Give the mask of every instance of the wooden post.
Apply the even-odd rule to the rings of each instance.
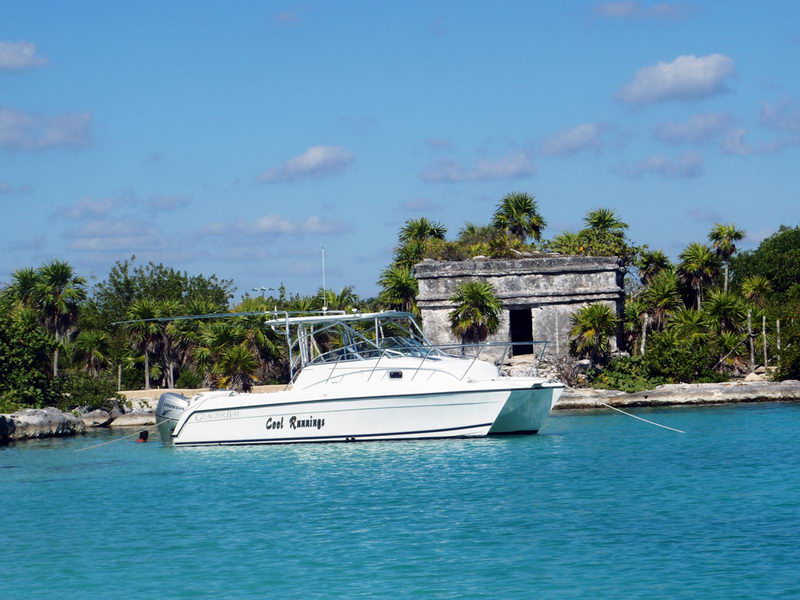
[[[748,310],[748,335],[750,350],[750,360],[749,369],[751,373],[755,370],[755,358],[753,334],[752,325],[752,310]]]
[[[645,313],[644,316],[642,328],[642,332],[640,350],[640,355],[643,356],[645,355],[647,332],[649,324],[649,313]]]
[[[781,349],[780,326],[780,319],[776,319],[776,341],[777,357],[777,361],[780,362],[781,354]]]
[[[122,368],[122,364],[118,362],[117,375],[117,391],[121,390],[121,382]]]
[[[762,339],[763,347],[764,367],[766,372],[768,364],[767,338],[766,325],[766,315],[762,315]]]

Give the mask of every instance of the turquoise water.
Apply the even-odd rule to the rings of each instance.
[[[128,440],[83,452],[74,451],[121,435],[111,432],[74,439],[22,443],[0,449],[0,533],[3,598],[483,598],[800,598],[800,404],[766,404],[688,409],[639,410],[635,413],[688,432],[681,436],[616,414],[584,412],[552,415],[538,436],[440,441],[389,442],[212,449],[167,449],[159,443],[137,444]]]

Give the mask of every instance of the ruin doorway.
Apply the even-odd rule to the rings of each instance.
[[[532,341],[533,335],[532,313],[530,308],[524,308],[522,309],[513,309],[509,310],[510,322],[510,336],[511,342],[528,342]],[[528,355],[533,353],[533,346],[529,344],[513,345],[512,350],[512,356],[523,355]]]

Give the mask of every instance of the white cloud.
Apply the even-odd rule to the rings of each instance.
[[[39,55],[35,44],[23,41],[16,42],[0,40],[0,71],[19,71],[36,68],[47,64],[48,60],[45,56]]]
[[[162,196],[151,196],[147,203],[146,202],[147,207],[157,212],[166,212],[176,210],[187,207],[191,204],[191,199],[185,196],[179,195],[164,195]]]
[[[302,221],[295,222],[287,220],[277,215],[266,215],[250,223],[240,224],[240,228],[244,233],[255,234],[325,234],[342,233],[350,229],[347,225],[338,221],[324,220],[316,216],[311,216]]]
[[[29,193],[33,190],[32,186],[27,184],[16,186],[10,184],[6,182],[0,181],[0,195],[13,195]]]
[[[55,213],[58,217],[74,221],[80,221],[86,219],[95,219],[106,216],[116,207],[120,205],[120,200],[116,198],[112,198],[96,201],[89,198],[84,198],[71,205],[59,207]]]
[[[582,124],[573,128],[561,131],[545,141],[542,145],[542,153],[550,155],[559,154],[569,154],[578,152],[582,150],[591,148],[598,149],[602,147],[602,142],[601,137],[604,131],[604,127],[599,124]]]
[[[443,138],[438,138],[430,137],[425,141],[429,147],[434,150],[447,150],[452,149],[453,145],[451,141]]]
[[[41,251],[44,247],[47,240],[46,236],[43,234],[37,234],[30,238],[22,240],[9,242],[3,247],[10,252],[22,252]]]
[[[138,252],[143,249],[149,251],[165,247],[165,238],[154,224],[133,220],[92,220],[85,223],[76,230],[66,232],[66,236],[72,240],[69,246],[72,250],[97,252]]]
[[[290,182],[311,179],[315,179],[340,172],[354,162],[354,154],[339,146],[326,146],[319,145],[310,148],[300,155],[289,159],[277,168],[269,169],[256,178],[261,183],[269,183]]]
[[[52,117],[0,107],[0,147],[14,151],[34,151],[52,148],[78,148],[86,146],[91,142],[90,127],[91,117],[90,113],[69,113]]]
[[[690,11],[689,7],[684,4],[669,3],[665,2],[648,5],[638,1],[627,0],[619,1],[602,2],[594,7],[594,13],[602,17],[615,19],[638,20],[648,19],[663,20],[679,19],[685,17]]]
[[[785,100],[775,105],[771,105],[765,102],[760,112],[760,124],[779,130],[800,134],[800,105],[793,103],[788,100]]]
[[[616,95],[622,102],[645,104],[664,102],[674,100],[695,100],[709,97],[726,91],[725,83],[728,78],[734,75],[734,60],[722,54],[714,54],[703,57],[688,55],[680,56],[671,62],[662,62],[639,69],[635,74],[633,80],[620,88]]]
[[[704,113],[689,117],[685,122],[665,122],[658,125],[654,131],[655,137],[668,144],[693,143],[702,143],[713,139],[730,127],[734,119],[729,113]]]
[[[422,181],[430,183],[449,182],[487,181],[524,178],[534,174],[536,170],[529,156],[523,152],[515,152],[495,160],[478,160],[474,168],[467,168],[459,162],[450,160],[440,161],[424,169],[419,176]]]
[[[300,221],[292,221],[275,214],[268,214],[251,221],[238,221],[232,224],[227,224],[223,222],[214,222],[206,224],[199,229],[200,235],[230,236],[232,240],[237,236],[246,235],[250,236],[269,235],[277,236],[286,235],[318,235],[347,233],[351,230],[348,224],[337,220],[326,220],[314,215]]]
[[[599,4],[594,8],[594,12],[601,16],[611,18],[631,18],[637,15],[641,9],[640,3],[633,1],[619,1],[615,2],[603,2]]]
[[[744,156],[776,153],[788,147],[800,144],[800,138],[796,137],[753,144],[749,143],[746,138],[748,134],[747,130],[743,128],[736,128],[730,130],[721,143],[721,150],[724,154]]]
[[[638,177],[647,174],[656,174],[666,178],[693,178],[701,175],[705,169],[702,157],[696,153],[691,152],[684,154],[677,158],[672,158],[662,155],[657,155],[644,160],[633,166],[625,166],[617,170],[621,174],[628,177]]]
[[[687,211],[687,215],[696,221],[714,223],[724,223],[725,217],[715,210],[710,208],[698,207],[700,208],[693,208]]]
[[[440,204],[432,200],[425,198],[416,198],[414,199],[398,203],[396,210],[400,212],[409,213],[436,212],[442,208]]]

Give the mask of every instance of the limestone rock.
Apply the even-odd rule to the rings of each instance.
[[[86,427],[107,427],[114,417],[109,412],[97,409],[80,415],[81,418]]]
[[[601,407],[600,401],[615,407],[621,407],[711,404],[742,402],[787,401],[800,401],[800,382],[791,380],[781,382],[761,381],[735,381],[719,383],[679,384],[662,385],[653,390],[633,393],[585,388],[567,388],[553,409],[592,408]]]
[[[30,408],[22,409],[11,414],[0,417],[0,441],[15,441],[36,438],[58,437],[75,435],[85,433],[86,427],[78,416],[63,412],[53,407],[48,407],[43,409],[36,409]]]
[[[124,414],[114,419],[110,424],[111,427],[133,427],[150,426],[155,424],[155,412],[136,411]]]

